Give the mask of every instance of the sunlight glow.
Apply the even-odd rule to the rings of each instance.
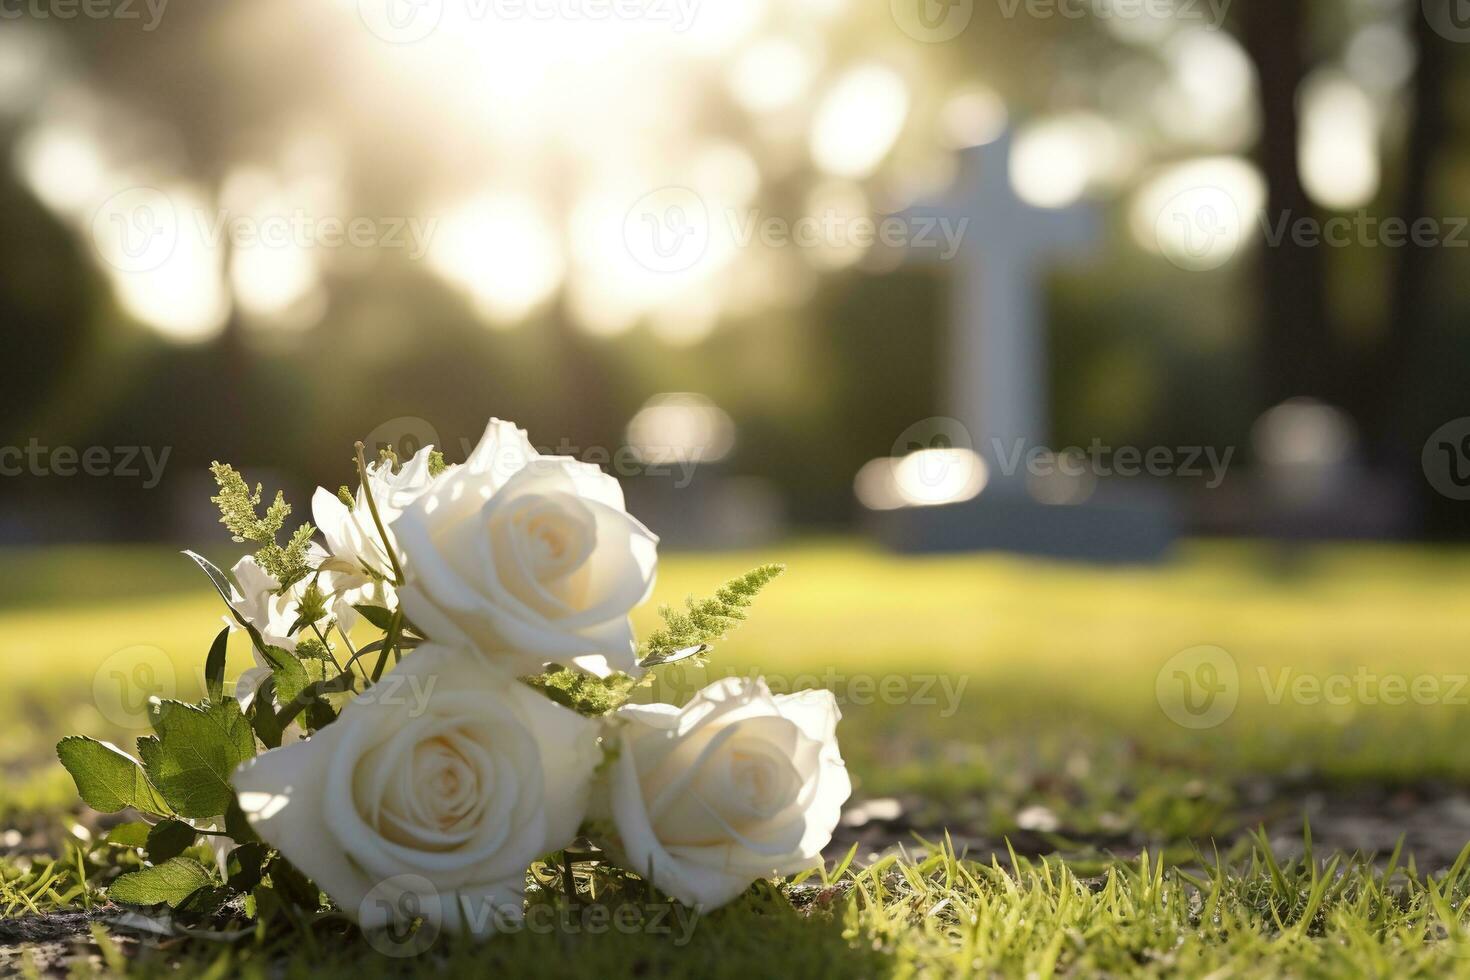
[[[1214,269],[1229,261],[1254,239],[1258,218],[1265,201],[1265,183],[1257,169],[1246,159],[1226,156],[1201,158],[1169,167],[1149,178],[1134,194],[1128,209],[1130,231],[1138,244],[1148,251],[1163,256],[1181,268],[1192,270]]]
[[[500,323],[514,323],[548,299],[560,284],[564,273],[562,254],[548,222],[533,201],[523,196],[488,194],[473,200],[446,219],[433,238],[429,258],[435,270],[469,294],[487,317]]]
[[[687,12],[683,19],[681,32],[696,50],[707,55],[722,53],[733,49],[755,30],[766,16],[768,7],[767,0],[720,0],[708,3],[697,0],[685,0],[684,6]]]
[[[344,94],[343,112],[395,113],[397,126],[448,152],[417,152],[418,181],[430,189],[478,187],[478,202],[437,209],[432,198],[417,213],[446,214],[430,248],[431,269],[471,296],[485,319],[505,325],[529,316],[564,289],[567,310],[588,333],[608,337],[643,325],[669,343],[686,344],[706,336],[734,305],[769,304],[787,275],[755,275],[769,247],[749,236],[766,165],[798,167],[811,135],[805,109],[824,61],[820,37],[831,4],[776,8],[767,0],[650,0],[622,5],[604,17],[513,16],[475,5],[429,3],[407,10],[407,26],[360,13],[356,0],[342,0],[342,15],[372,23],[346,32],[354,76],[392,87],[393,99],[368,107]],[[889,150],[907,113],[907,89],[892,71],[871,66],[837,74],[836,85],[823,91],[837,117],[819,144],[840,169],[869,172]],[[776,120],[767,138],[753,140],[720,124],[701,77],[723,87],[760,130]],[[789,248],[779,252],[784,266],[804,266],[811,256]]]
[[[561,297],[580,327],[601,336],[643,327],[672,345],[698,342],[725,320],[753,316],[809,297],[821,271],[860,262],[869,248],[857,241],[822,239],[809,249],[771,240],[769,218],[790,228],[817,212],[837,214],[844,225],[933,177],[931,163],[916,154],[900,174],[879,174],[907,125],[917,91],[936,95],[912,63],[884,64],[837,40],[832,18],[852,6],[847,0],[720,0],[633,0],[608,7],[347,0],[303,5],[269,0],[237,10],[209,52],[237,71],[275,34],[332,38],[331,85],[306,74],[280,131],[247,126],[221,151],[239,156],[217,161],[226,179],[192,189],[186,207],[169,192],[139,211],[130,197],[93,220],[110,195],[175,186],[197,165],[187,152],[194,142],[163,119],[125,115],[98,95],[80,115],[55,109],[80,79],[49,86],[43,122],[17,139],[14,166],[41,201],[83,232],[114,239],[95,248],[125,307],[172,338],[195,339],[217,332],[234,302],[248,327],[299,328],[323,316],[328,285],[407,255],[468,297],[481,320],[501,326],[523,321]],[[283,211],[320,228],[325,222],[437,220],[418,253],[290,241],[279,247],[235,247],[229,230],[236,221],[259,221]],[[945,128],[957,143],[992,138],[1005,115],[993,92],[972,91],[952,104]],[[265,184],[241,201],[229,184],[241,167],[260,171]],[[30,79],[31,67],[11,61],[0,41],[0,78]],[[141,263],[119,236],[141,239],[159,233]]]
[[[787,38],[773,38],[760,41],[744,52],[733,64],[729,80],[732,92],[738,102],[753,112],[767,112],[784,108],[797,102],[809,87],[816,67],[810,55],[794,40]]]
[[[269,326],[304,329],[313,325],[324,310],[325,298],[320,289],[316,259],[310,251],[292,243],[280,247],[243,249],[232,253],[230,265],[231,286],[242,310]]]
[[[1256,452],[1263,462],[1276,466],[1325,466],[1339,463],[1349,455],[1356,441],[1353,423],[1341,410],[1317,400],[1303,397],[1290,399],[1268,410],[1259,417],[1252,428],[1252,440]]]
[[[1414,70],[1417,58],[1413,42],[1403,28],[1397,23],[1382,21],[1365,25],[1354,34],[1344,55],[1344,61],[1348,74],[1357,82],[1372,91],[1391,92],[1406,81]]]
[[[649,399],[628,424],[626,436],[629,445],[640,462],[659,464],[682,462],[714,463],[728,456],[735,444],[735,426],[730,416],[705,395],[689,392],[676,392],[657,395]]]
[[[48,63],[58,60],[59,56],[46,32],[34,29],[30,24],[11,20],[0,34],[0,114],[18,114],[30,108],[43,88],[48,72]]]
[[[978,496],[989,482],[988,468],[980,456],[968,448],[920,449],[900,458],[885,457],[872,460],[860,469],[854,480],[854,491],[861,504],[871,510],[890,510],[908,506],[934,506],[964,502]]]
[[[256,168],[239,168],[226,177],[220,199],[232,221],[247,223],[253,234],[248,238],[237,238],[230,252],[230,284],[241,310],[251,318],[251,324],[275,329],[302,330],[314,325],[325,310],[326,297],[321,282],[321,252],[305,236],[307,230],[293,230],[289,223],[294,213],[305,217],[328,209],[310,207],[309,199],[293,194],[275,175]]]
[[[106,170],[101,149],[85,130],[62,123],[48,123],[30,131],[19,141],[14,152],[17,171],[24,182],[46,206],[59,213],[75,212],[94,202],[102,185]]]
[[[895,510],[904,506],[904,499],[899,493],[894,475],[896,460],[887,456],[869,461],[860,468],[854,479],[854,493],[860,503],[868,509],[878,511]]]
[[[197,342],[216,336],[223,328],[231,307],[223,276],[223,237],[211,233],[210,219],[215,213],[202,190],[180,182],[163,182],[136,172],[114,168],[98,135],[74,121],[44,122],[20,135],[14,154],[14,167],[20,179],[42,203],[79,232],[84,246],[111,284],[118,302],[128,313],[165,336],[180,342]]]
[[[895,72],[880,65],[865,65],[848,71],[835,82],[823,98],[817,111],[810,142],[813,160],[819,168],[835,176],[861,178],[874,171],[895,143],[908,114],[909,96],[904,80]]]
[[[809,192],[804,203],[809,224],[802,226],[818,229],[811,245],[800,250],[818,268],[835,269],[849,266],[861,260],[874,242],[856,233],[871,216],[871,207],[867,196],[856,182],[833,179],[820,183]]]
[[[1113,185],[1133,168],[1133,152],[1112,122],[1092,113],[1078,112],[1051,117],[1029,125],[1019,131],[1011,150],[1010,171],[1013,188],[1022,199],[1035,207],[1060,208],[1073,203],[1091,188]]]
[[[984,460],[971,449],[958,447],[945,449],[935,448],[918,450],[899,459],[894,467],[894,480],[900,496],[907,505],[928,506],[962,502],[976,497],[988,483],[988,471]]]
[[[133,187],[113,196],[99,208],[92,222],[93,238],[121,306],[171,339],[183,342],[200,342],[220,334],[230,310],[230,299],[224,285],[222,240],[211,240],[203,223],[212,212],[199,190],[183,185],[166,185],[160,190]]]
[[[1171,73],[1170,84],[1161,88],[1156,96],[1154,117],[1159,125],[1181,140],[1217,150],[1239,150],[1245,148],[1254,135],[1257,123],[1256,72],[1242,46],[1227,33],[1199,28],[1177,34],[1165,45],[1163,53]]]
[[[944,143],[953,150],[987,144],[999,137],[1007,125],[1008,116],[1005,104],[994,91],[985,87],[961,92],[948,99],[941,110],[940,121]]]
[[[1341,74],[1318,74],[1304,83],[1302,95],[1303,119],[1299,156],[1303,184],[1314,200],[1325,207],[1341,210],[1363,207],[1377,194],[1380,178],[1377,117],[1372,103],[1361,89]]]

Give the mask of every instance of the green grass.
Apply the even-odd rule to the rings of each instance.
[[[678,950],[647,936],[517,935],[480,948],[443,947],[411,961],[386,960],[359,942],[336,942],[331,921],[313,929],[323,959],[297,963],[302,975],[358,974],[439,966],[525,971],[531,963],[569,973],[766,974],[774,956],[793,973],[883,974],[927,967],[1019,973],[1169,972],[1466,973],[1453,934],[1470,877],[1450,856],[1406,853],[1394,871],[1333,853],[1329,832],[1310,867],[1279,858],[1245,836],[1259,822],[1299,826],[1308,800],[1370,790],[1381,795],[1430,785],[1439,794],[1470,784],[1470,687],[1455,688],[1470,667],[1470,552],[1379,546],[1327,547],[1288,557],[1261,545],[1193,544],[1168,566],[1104,570],[995,557],[898,559],[849,542],[807,542],[756,553],[666,557],[655,599],[674,603],[769,559],[789,564],[704,671],[671,668],[658,693],[675,700],[724,672],[765,672],[776,687],[832,686],[845,706],[840,735],[859,798],[899,796],[904,818],[877,835],[910,842],[907,861],[865,837],[854,867],[829,889],[806,882],[783,895],[764,888],[708,921]],[[98,830],[51,753],[56,738],[76,731],[125,743],[136,734],[106,718],[108,669],[139,658],[163,666],[179,696],[198,694],[198,669],[219,623],[219,602],[190,563],[155,549],[58,549],[0,554],[0,630],[8,676],[0,691],[0,823],[22,839],[0,867],[0,915],[97,903],[112,866],[65,827]],[[1203,644],[1225,649],[1239,669],[1238,706],[1216,728],[1186,729],[1167,718],[1155,691],[1161,668],[1177,653]],[[190,971],[276,973],[283,940],[140,945],[119,931],[114,947],[87,945],[104,972],[113,953],[144,974],[187,961]],[[1281,680],[1367,675],[1438,685],[1428,703],[1276,696]],[[964,858],[912,840],[950,830]],[[1039,827],[1019,815],[1040,806],[1055,823]],[[248,650],[231,645],[231,673],[248,664]],[[1225,866],[1215,867],[1210,840],[1219,842]],[[84,889],[76,854],[89,858]],[[39,853],[72,855],[54,866]]]
[[[543,974],[593,978],[654,975],[707,977],[962,974],[1050,977],[1054,975],[1325,976],[1470,976],[1470,943],[1459,920],[1470,885],[1465,853],[1443,874],[1428,876],[1394,856],[1381,868],[1354,855],[1279,860],[1263,840],[1234,861],[1200,857],[1192,868],[1168,867],[1146,853],[1132,861],[1115,861],[1098,876],[1080,877],[1060,861],[1009,856],[984,862],[961,859],[945,844],[921,861],[892,855],[861,869],[848,867],[779,886],[761,882],[739,901],[706,917],[642,916],[620,930],[591,910],[617,910],[624,899],[605,894],[570,907],[555,889],[531,890],[529,920],[540,924],[481,944],[444,939],[411,957],[390,956],[364,942],[336,917],[326,916],[300,929],[224,941],[140,942],[106,917],[92,923],[88,957],[69,960],[72,976],[127,972],[131,976],[372,977],[412,974],[478,976]],[[0,905],[9,915],[21,908],[100,903],[71,865],[38,869],[0,886]],[[31,975],[69,963],[55,944],[20,950],[9,964]]]

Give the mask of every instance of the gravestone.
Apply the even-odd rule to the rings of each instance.
[[[964,152],[956,185],[937,208],[953,222],[965,222],[951,299],[950,350],[946,393],[950,413],[970,431],[975,447],[990,467],[993,491],[1017,493],[1019,482],[1001,471],[1001,455],[1019,441],[1028,448],[1045,444],[1049,430],[1043,273],[1055,256],[1086,251],[1098,237],[1098,215],[1091,205],[1079,204],[1057,209],[1036,208],[1019,198],[1012,187],[1009,169],[1010,139],[1006,136]]]
[[[872,514],[871,526],[882,541],[902,551],[999,550],[1087,560],[1140,561],[1158,559],[1175,537],[1166,496],[1155,488],[1098,481],[1086,501],[1064,504],[1039,502],[1025,463],[1028,451],[1049,447],[1047,361],[1043,279],[1046,268],[1058,259],[1086,254],[1099,237],[1100,217],[1087,203],[1054,209],[1033,206],[1016,195],[1010,176],[1011,138],[1005,134],[992,142],[963,151],[956,183],[943,200],[913,209],[911,216],[947,219],[952,227],[963,225],[960,250],[954,258],[946,390],[947,407],[988,467],[988,482],[979,495],[965,502],[900,508]]]

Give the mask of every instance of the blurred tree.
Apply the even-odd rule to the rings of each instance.
[[[782,297],[786,310],[726,313],[725,328],[701,342],[667,346],[645,329],[614,338],[584,334],[564,292],[508,333],[484,330],[482,314],[428,270],[379,255],[331,266],[322,276],[329,296],[320,329],[255,329],[236,312],[207,350],[176,351],[101,314],[89,258],[49,225],[43,254],[4,235],[6,303],[46,307],[6,323],[14,340],[43,344],[35,369],[9,395],[8,419],[66,402],[72,426],[163,425],[188,452],[265,458],[326,481],[339,477],[341,435],[363,436],[361,421],[419,414],[453,438],[478,435],[478,419],[491,410],[583,445],[614,444],[641,400],[660,390],[702,389],[734,413],[742,431],[735,462],[780,481],[804,516],[830,516],[849,500],[850,475],[910,421],[943,408],[934,390],[944,347],[941,276],[820,270],[800,248],[783,249],[771,274],[739,278],[739,291]],[[1448,92],[1464,81],[1463,50],[1431,30],[1418,1],[1346,5],[1325,0],[1239,0],[1224,27],[1250,53],[1259,129],[1233,144],[1167,122],[1159,95],[1180,69],[1169,42],[1222,25],[1120,23],[1106,3],[1035,5],[974,3],[970,24],[950,43],[927,43],[897,28],[893,4],[856,5],[816,29],[806,13],[772,6],[740,47],[776,37],[816,54],[794,104],[765,115],[735,104],[724,61],[700,53],[686,68],[696,126],[671,152],[691,165],[710,139],[746,152],[757,167],[752,207],[763,215],[797,217],[831,176],[814,165],[805,129],[834,80],[856,64],[883,63],[904,76],[908,98],[904,134],[877,172],[848,181],[874,209],[901,204],[943,179],[950,97],[976,85],[1001,92],[1015,127],[1080,109],[1113,123],[1128,164],[1092,189],[1119,202],[1117,227],[1128,226],[1130,195],[1162,166],[1213,154],[1253,153],[1265,178],[1268,211],[1322,216],[1300,173],[1300,90],[1316,69],[1332,63],[1359,22],[1375,19],[1411,27],[1418,65],[1403,93],[1409,126],[1384,131],[1386,179],[1375,210],[1400,217],[1456,213],[1444,150],[1465,143]],[[1284,242],[1217,273],[1182,273],[1118,233],[1101,275],[1052,289],[1058,438],[1186,439],[1186,429],[1243,445],[1253,417],[1282,398],[1309,393],[1344,406],[1368,433],[1375,455],[1409,475],[1426,405],[1457,412],[1455,304],[1466,300],[1438,248],[1324,250]],[[96,95],[120,160],[153,162],[215,198],[239,164],[271,166],[288,133],[327,131],[346,164],[336,176],[343,214],[424,213],[426,187],[527,184],[517,161],[484,160],[485,120],[425,100],[424,80],[384,71],[369,91],[360,50],[341,35],[357,14],[324,4],[205,2],[173,7],[151,33],[85,17],[57,24],[76,63],[66,85]],[[1386,302],[1351,314],[1380,321],[1365,333],[1343,315],[1344,278],[1356,291],[1383,266]],[[573,238],[574,189],[556,172],[558,234]],[[606,162],[571,131],[562,138],[599,177]],[[45,217],[30,203],[4,201],[25,227]],[[671,103],[632,116],[632,128],[680,108]],[[514,86],[550,84],[531,61]],[[55,322],[60,328],[33,331],[14,322]],[[468,88],[490,104],[504,93]]]
[[[1262,409],[1294,396],[1310,396],[1343,406],[1361,427],[1378,462],[1400,465],[1408,462],[1401,434],[1409,391],[1406,371],[1433,323],[1433,267],[1443,249],[1434,243],[1413,240],[1382,258],[1393,266],[1381,327],[1361,340],[1330,317],[1326,268],[1330,252],[1319,244],[1305,244],[1290,235],[1260,256],[1259,374]],[[1307,2],[1251,2],[1243,12],[1243,36],[1259,73],[1264,126],[1258,156],[1267,183],[1267,214],[1309,217],[1320,223],[1325,216],[1305,190],[1299,166],[1301,140],[1300,95],[1303,84],[1319,63]],[[1422,218],[1440,224],[1432,207],[1435,169],[1449,136],[1446,108],[1453,42],[1432,29],[1433,6],[1447,9],[1455,0],[1425,0],[1425,9],[1409,18],[1418,59],[1405,97],[1406,133],[1398,153],[1397,196],[1389,189],[1380,194],[1384,212],[1411,227]]]
[[[1258,326],[1258,411],[1264,410],[1291,397],[1308,396],[1331,402],[1340,400],[1340,343],[1328,323],[1325,288],[1325,250],[1319,246],[1305,248],[1288,235],[1279,245],[1262,250],[1258,261],[1260,280]],[[1298,161],[1300,149],[1299,94],[1313,66],[1308,49],[1308,4],[1294,0],[1258,0],[1246,6],[1242,15],[1244,44],[1255,62],[1259,80],[1262,127],[1258,156],[1267,187],[1266,214],[1320,220],[1321,213],[1304,187]]]
[[[99,306],[106,300],[101,284],[81,254],[78,240],[5,173],[0,173],[0,214],[5,214],[4,231],[0,238],[0,343],[4,346],[6,362],[2,440],[4,444],[22,444],[37,411],[86,357],[97,338]]]

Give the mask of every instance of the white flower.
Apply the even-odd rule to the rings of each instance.
[[[279,596],[280,582],[258,564],[253,556],[247,555],[239,560],[230,570],[238,586],[232,587],[230,607],[259,632],[266,644],[294,652],[298,640],[288,632],[299,616],[299,595],[292,591]],[[224,619],[233,631],[239,624],[230,616]]]
[[[407,505],[431,485],[430,459],[434,446],[425,446],[395,472],[387,460],[367,465],[368,487],[359,486],[350,507],[335,494],[319,486],[312,499],[313,520],[325,537],[330,554],[315,566],[319,568],[318,585],[330,599],[331,612],[343,633],[350,632],[358,618],[353,606],[364,604],[396,609],[397,599],[391,580],[394,574],[389,554],[394,545],[390,525]],[[374,521],[366,490],[370,490],[389,540],[385,542]]]
[[[258,564],[253,556],[246,555],[230,569],[237,585],[232,587],[229,605],[239,616],[256,629],[264,643],[291,652],[296,650],[299,634],[293,636],[289,631],[299,617],[301,595],[306,583],[305,579],[282,594],[276,594],[280,587],[278,580]],[[242,673],[236,682],[234,697],[247,709],[260,685],[273,673],[270,666],[252,641],[251,651],[256,665]],[[234,617],[227,616],[223,619],[232,632],[240,628]]]
[[[332,897],[342,910],[367,929],[404,924],[403,917],[420,914],[448,931],[481,934],[494,930],[498,916],[519,914],[527,866],[537,857],[572,841],[585,812],[592,774],[599,760],[596,723],[558,705],[466,653],[430,644],[419,650],[343,709],[338,719],[304,741],[264,753],[237,769],[233,782],[242,808],[256,831]]]
[[[734,899],[758,878],[790,874],[816,865],[837,824],[852,787],[834,733],[840,714],[830,691],[806,691],[790,695],[773,696],[764,681],[730,677],[707,686],[682,709],[663,704],[623,706],[614,716],[620,750],[610,769],[610,805],[627,867],[687,905],[711,909]]]
[[[396,590],[390,581],[379,579],[361,572],[337,567],[329,559],[313,578],[327,600],[327,610],[343,635],[350,635],[357,622],[359,614],[354,607],[358,605],[374,606],[392,610],[397,608]]]
[[[652,590],[657,559],[657,537],[627,513],[619,483],[595,466],[560,456],[541,457],[515,425],[492,418],[481,441],[464,464],[442,475],[404,510],[393,526],[408,583],[400,590],[401,606],[412,623],[434,640],[472,647],[518,673],[538,672],[551,661],[606,677],[614,670],[636,673],[636,646],[628,615]]]
[[[325,538],[334,565],[384,578],[393,577],[392,563],[389,557],[392,533],[388,532],[390,541],[385,543],[374,520],[364,487],[359,485],[351,508],[326,488],[318,487],[312,499],[313,519]],[[394,472],[389,462],[385,460],[367,465],[368,485],[385,530],[399,514],[431,485],[430,457],[434,447],[426,446]]]

